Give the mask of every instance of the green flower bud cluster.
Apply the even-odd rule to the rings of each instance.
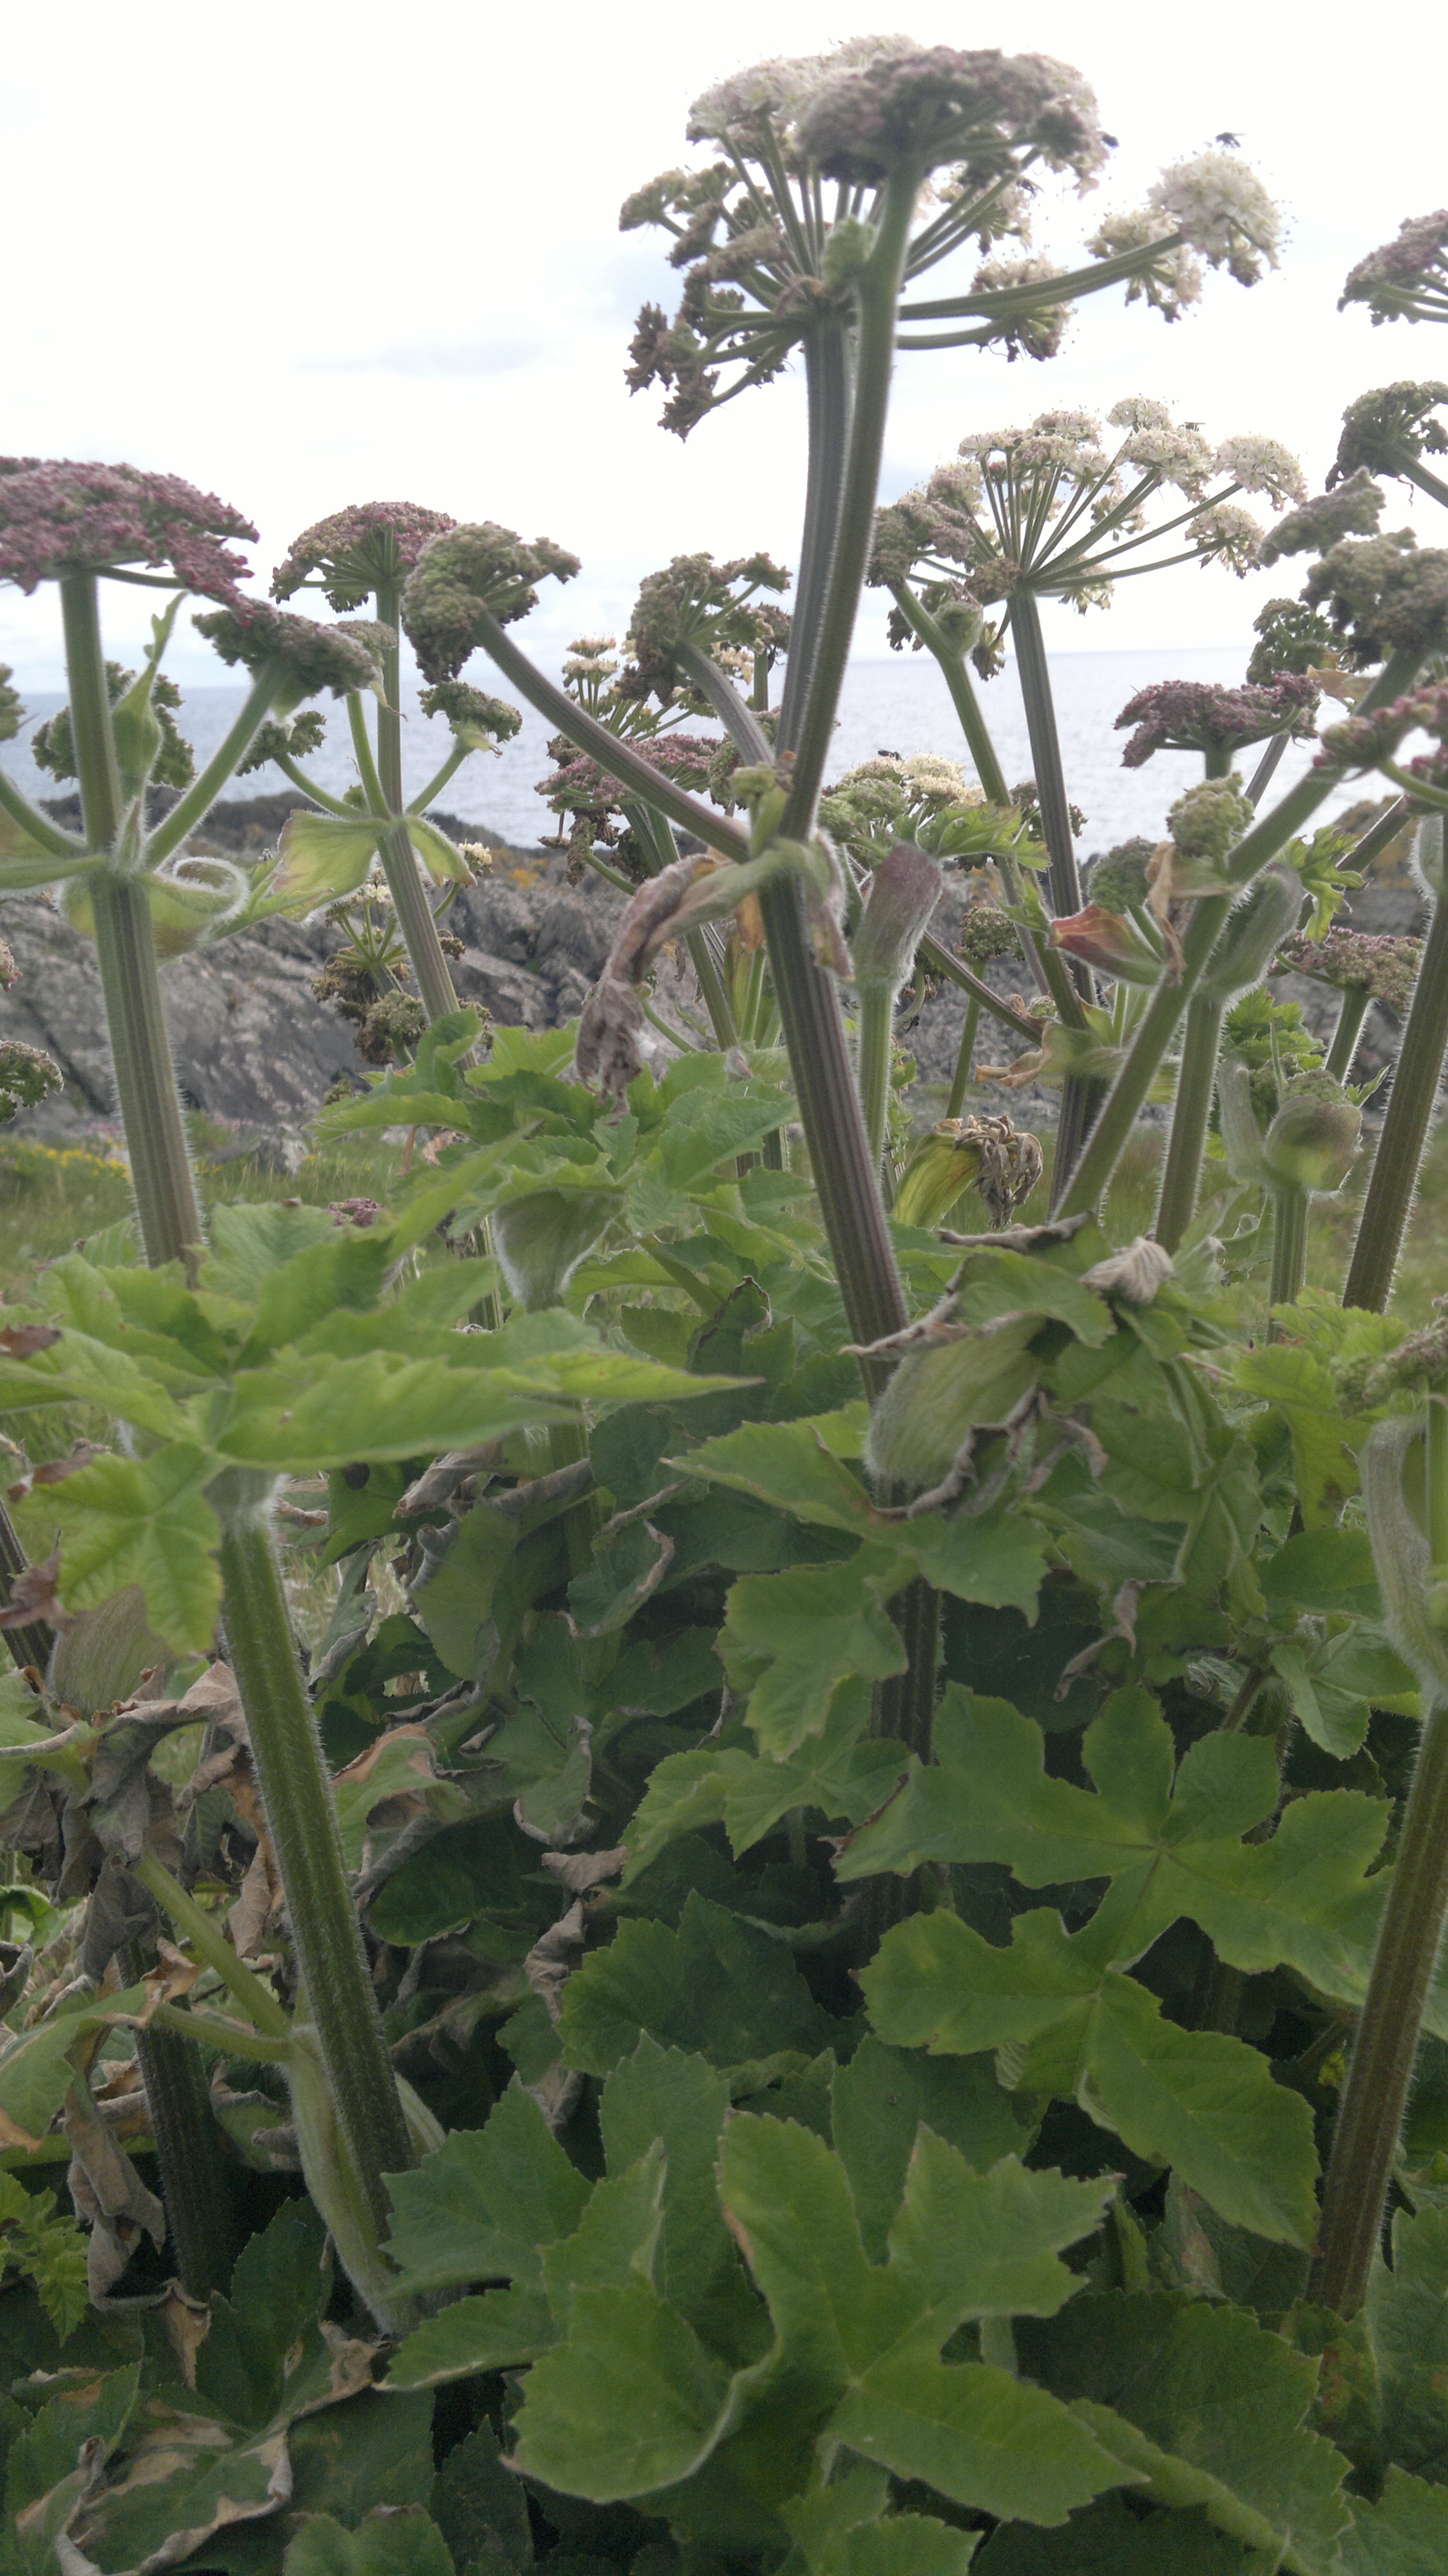
[[[1184,858],[1220,864],[1251,825],[1254,811],[1238,777],[1234,774],[1229,780],[1203,780],[1185,792],[1169,810],[1168,827],[1176,847]]]
[[[978,968],[1003,956],[1018,954],[1019,935],[1016,925],[1002,907],[989,902],[980,902],[967,906],[954,937],[955,953]]]
[[[565,581],[580,571],[579,559],[543,536],[530,545],[496,522],[462,524],[433,539],[423,550],[403,592],[402,619],[428,683],[455,679],[475,647],[479,614],[485,610],[503,625],[521,619],[537,604],[537,583],[548,574]]]
[[[445,718],[459,742],[471,750],[485,748],[494,749],[517,734],[522,724],[521,712],[511,704],[459,681],[445,681],[422,691],[419,702],[424,715]]]
[[[1155,846],[1149,839],[1137,836],[1127,840],[1097,857],[1091,864],[1088,882],[1089,899],[1093,903],[1118,914],[1144,906],[1148,896],[1147,866]]]
[[[318,709],[301,711],[284,720],[269,720],[260,727],[245,758],[237,764],[235,776],[246,775],[284,756],[295,762],[311,755],[319,748],[325,735],[326,718]]]
[[[181,735],[175,721],[175,710],[181,705],[181,692],[174,681],[159,672],[152,682],[149,703],[160,731],[161,746],[150,772],[150,783],[177,789],[185,788],[195,772],[191,748]],[[78,776],[69,707],[65,707],[36,727],[30,744],[35,765],[61,782]],[[131,688],[137,675],[108,659],[105,666],[109,703],[115,708]]]
[[[63,1089],[63,1078],[59,1067],[47,1053],[14,1039],[0,1039],[0,1121],[7,1121],[17,1115],[21,1109],[34,1106],[46,1097]]]

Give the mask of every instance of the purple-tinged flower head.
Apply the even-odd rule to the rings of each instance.
[[[0,742],[14,738],[25,715],[25,709],[19,696],[10,684],[13,677],[12,666],[0,663]]]
[[[1423,940],[1412,937],[1369,933],[1333,925],[1322,939],[1314,941],[1308,933],[1295,931],[1283,941],[1270,974],[1297,973],[1338,989],[1364,991],[1399,1017],[1407,1015],[1422,956]]]
[[[1285,732],[1297,739],[1311,735],[1320,692],[1311,680],[1286,673],[1265,684],[1232,689],[1206,683],[1171,681],[1153,684],[1134,695],[1115,721],[1116,730],[1137,727],[1123,753],[1123,765],[1136,768],[1161,749],[1211,751],[1243,748]]]
[[[260,727],[245,758],[238,762],[235,776],[247,775],[282,757],[296,762],[309,756],[319,748],[325,735],[326,719],[320,710],[302,710],[287,719],[270,719]]]
[[[517,734],[522,724],[521,712],[512,705],[460,681],[445,681],[422,691],[419,703],[425,716],[445,718],[460,744],[473,751],[484,747],[494,749]]]
[[[923,484],[877,512],[868,580],[872,586],[893,586],[907,581],[919,563],[970,565],[986,543],[980,517],[984,507],[984,485],[978,465],[971,461],[938,467]]]
[[[0,1121],[12,1120],[22,1108],[35,1106],[47,1096],[63,1089],[63,1077],[59,1066],[46,1052],[14,1039],[0,1039]]]
[[[667,705],[680,684],[690,684],[683,649],[692,648],[713,659],[732,653],[773,657],[788,646],[788,616],[753,596],[759,589],[782,592],[792,576],[764,553],[717,563],[709,553],[701,552],[675,557],[666,567],[642,580],[625,641],[635,668],[627,693],[654,696]]]
[[[580,571],[579,559],[542,536],[530,545],[496,522],[461,524],[432,539],[422,551],[405,587],[401,619],[429,684],[455,679],[476,646],[479,616],[485,612],[504,625],[526,616],[537,603],[537,583],[548,574],[565,581]]]
[[[327,689],[336,697],[355,691],[380,689],[381,675],[375,654],[367,643],[338,626],[331,626],[252,600],[239,611],[220,609],[197,617],[193,622],[227,664],[241,664],[255,674],[272,665],[284,682],[278,694],[293,704]]]
[[[666,777],[692,793],[711,795],[721,804],[728,801],[724,782],[739,762],[733,746],[714,737],[672,732],[633,740],[630,749]],[[587,754],[570,752],[556,772],[539,782],[536,789],[557,811],[599,817],[622,811],[627,790]],[[559,736],[549,748],[570,749]]]
[[[1290,512],[1277,528],[1269,533],[1260,551],[1260,563],[1265,567],[1288,555],[1308,552],[1322,554],[1343,538],[1371,535],[1376,529],[1386,496],[1361,467],[1348,479]]]
[[[258,530],[237,511],[179,478],[120,465],[62,460],[0,459],[0,578],[31,594],[43,580],[131,565],[172,569],[179,587],[238,608],[243,597],[236,584],[250,571],[244,559],[219,542],[223,537],[255,540]]]
[[[1351,714],[1325,729],[1314,767],[1353,770],[1370,770],[1394,759],[1402,739],[1422,721],[1418,711],[1418,693],[1411,693],[1367,715]]]
[[[1395,239],[1369,253],[1350,270],[1339,304],[1340,311],[1353,301],[1367,302],[1375,325],[1394,318],[1441,321],[1448,318],[1448,209],[1440,209],[1422,217],[1404,220]]]
[[[1187,308],[1200,300],[1203,281],[1201,263],[1189,247],[1173,238],[1169,218],[1149,207],[1106,216],[1085,245],[1094,258],[1107,261],[1124,255],[1153,253],[1126,280],[1126,303],[1142,300],[1170,323],[1181,317]]]
[[[1346,539],[1331,547],[1308,576],[1303,595],[1310,607],[1324,606],[1351,666],[1366,669],[1399,649],[1422,656],[1448,650],[1448,550],[1418,548],[1411,530],[1400,530],[1360,541]]]
[[[1335,658],[1334,640],[1327,622],[1295,599],[1277,599],[1267,602],[1254,621],[1254,631],[1259,639],[1249,660],[1246,674],[1249,684],[1266,684],[1285,674],[1305,675],[1330,665]]]
[[[400,586],[430,540],[456,526],[453,517],[412,504],[374,502],[348,506],[307,528],[295,539],[273,574],[272,597],[285,601],[304,585],[321,589],[334,610],[343,614],[360,606],[380,588]]]
[[[1250,167],[1235,152],[1215,150],[1166,168],[1148,191],[1148,207],[1167,220],[1165,227],[1181,235],[1187,246],[1214,267],[1225,266],[1238,282],[1247,286],[1259,281],[1267,267],[1276,267],[1282,236],[1282,213]]]
[[[1448,385],[1440,381],[1415,382],[1402,380],[1362,395],[1347,406],[1335,462],[1327,477],[1329,489],[1361,469],[1369,474],[1402,477],[1422,455],[1448,453],[1448,430],[1431,415],[1448,400]]]
[[[878,184],[896,170],[913,170],[922,175],[948,161],[993,159],[1005,173],[1016,150],[1030,146],[1052,169],[1073,171],[1083,185],[1092,184],[1108,153],[1092,94],[1074,71],[1042,55],[1006,56],[997,50],[963,51],[941,46],[876,59],[858,68],[842,69],[822,81],[795,117],[795,146],[801,160],[851,184]]]

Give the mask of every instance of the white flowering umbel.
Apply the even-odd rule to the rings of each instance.
[[[1078,609],[1109,603],[1116,581],[1184,561],[1221,561],[1240,574],[1254,564],[1263,532],[1254,517],[1234,504],[1239,492],[1262,493],[1276,511],[1306,491],[1298,463],[1277,441],[1257,435],[1229,437],[1214,450],[1194,426],[1174,422],[1162,404],[1133,397],[1114,406],[1106,425],[1119,434],[1108,442],[1096,417],[1079,411],[1043,412],[1028,428],[972,433],[960,442],[961,465],[948,465],[878,515],[871,581],[896,590],[921,578],[964,592],[980,606],[1026,591],[1069,599]],[[1166,493],[1178,496],[1179,506],[1153,510],[1150,505]]]

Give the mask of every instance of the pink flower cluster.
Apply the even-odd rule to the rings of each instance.
[[[16,458],[0,460],[0,578],[31,594],[42,581],[81,571],[99,572],[130,564],[173,569],[179,586],[238,608],[243,602],[237,584],[250,570],[245,560],[218,541],[223,538],[257,539],[257,529],[233,508],[178,477],[105,463]]]

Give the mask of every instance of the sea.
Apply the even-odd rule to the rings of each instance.
[[[1240,685],[1244,656],[1234,648],[1081,652],[1053,657],[1052,679],[1068,794],[1085,818],[1080,850],[1084,857],[1137,833],[1159,838],[1169,804],[1202,775],[1199,755],[1160,752],[1139,769],[1122,766],[1125,733],[1114,730],[1120,711],[1140,688],[1169,678]],[[831,777],[880,752],[944,754],[971,769],[947,690],[933,662],[923,656],[854,660],[847,671],[830,770]],[[533,847],[558,827],[536,788],[552,767],[546,751],[550,724],[525,707],[521,732],[498,754],[478,753],[445,785],[438,807],[474,827],[478,838],[521,848]],[[1011,784],[1031,776],[1032,766],[1024,711],[1012,663],[980,693],[1003,768]],[[223,738],[243,699],[236,687],[185,687],[178,722],[201,762]],[[446,756],[450,740],[444,723],[427,719],[405,689],[404,786],[408,797],[418,794]],[[27,718],[16,738],[0,745],[0,762],[32,798],[63,793],[31,760],[27,740],[35,725],[65,702],[60,693],[26,693]],[[354,779],[349,731],[343,711],[327,699],[328,736],[304,765],[323,787],[340,794]],[[232,784],[231,797],[293,792],[281,772],[268,764]],[[1304,771],[1313,756],[1308,744],[1290,746],[1277,772],[1274,795]],[[1323,809],[1323,819],[1364,792],[1353,784],[1336,790]],[[480,669],[467,675],[486,688],[489,676]]]

